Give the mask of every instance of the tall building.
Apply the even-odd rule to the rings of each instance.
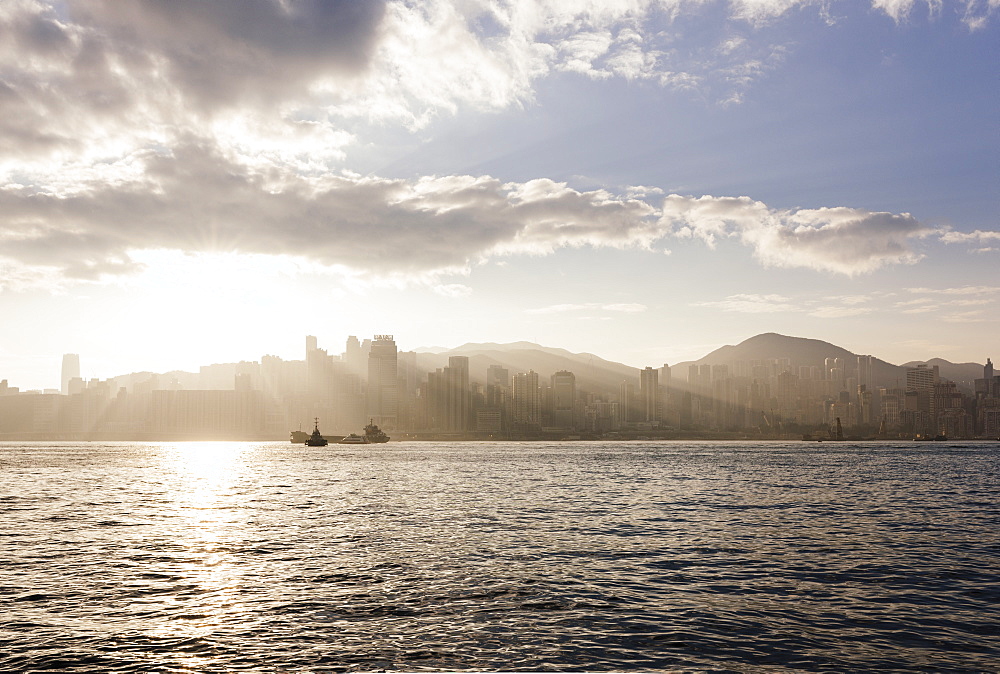
[[[637,406],[635,401],[634,384],[625,380],[619,386],[619,408],[620,420],[622,424],[627,424],[638,420],[638,413],[636,410]]]
[[[551,376],[550,380],[552,400],[552,411],[551,426],[558,428],[571,429],[575,427],[574,411],[576,399],[576,385],[575,374],[566,370],[557,372]]]
[[[513,378],[512,405],[512,421],[515,425],[532,426],[540,427],[541,423],[541,395],[539,384],[538,374],[532,370],[526,373],[516,373]]]
[[[871,391],[874,387],[872,369],[873,357],[870,355],[859,355],[857,358],[857,381],[858,387],[865,387],[865,390]]]
[[[61,391],[63,395],[68,395],[70,391],[70,381],[76,378],[80,378],[80,369],[79,354],[64,354],[62,359],[61,378]]]
[[[344,356],[345,361],[349,372],[363,378],[366,373],[365,355],[363,352],[361,344],[357,337],[352,335],[347,338]]]
[[[305,339],[306,341],[306,348],[305,346],[307,357],[309,353],[318,349],[318,342],[316,336],[307,335]]]
[[[916,391],[926,391],[933,390],[934,385],[939,383],[939,370],[938,366],[929,367],[925,364],[919,364],[914,368],[907,368],[906,373],[906,386],[907,390]]]
[[[660,421],[658,370],[648,366],[640,372],[640,412],[638,420],[651,423]]]
[[[368,415],[376,425],[389,429],[396,429],[398,410],[397,348],[392,335],[376,335],[372,341],[368,359]]]
[[[465,356],[450,356],[449,364],[444,370],[445,395],[444,424],[445,430],[452,431],[469,431],[470,422],[469,359]]]

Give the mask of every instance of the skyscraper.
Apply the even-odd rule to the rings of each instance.
[[[650,423],[659,421],[659,399],[658,370],[651,367],[647,367],[640,372],[640,401],[641,407],[639,420]]]
[[[80,363],[78,354],[64,354],[62,359],[61,378],[61,392],[65,395],[69,395],[69,384],[72,379],[80,377]]]
[[[857,358],[858,384],[859,388],[863,386],[868,391],[873,390],[873,373],[872,369],[873,359],[872,355],[859,355]]]
[[[448,367],[444,368],[445,392],[445,430],[452,431],[465,431],[469,429],[470,402],[469,379],[469,364],[468,357],[462,356],[450,356]]]
[[[375,424],[388,429],[397,428],[397,392],[398,388],[397,371],[397,349],[392,335],[376,335],[372,341],[368,359],[368,411]]]
[[[551,422],[553,427],[570,429],[575,427],[574,418],[574,410],[576,399],[576,386],[575,375],[568,371],[559,371],[551,376],[552,404],[552,418]]]
[[[513,380],[512,407],[513,407],[512,420],[514,424],[529,426],[541,426],[541,396],[539,386],[538,374],[532,370],[528,372],[515,374]]]

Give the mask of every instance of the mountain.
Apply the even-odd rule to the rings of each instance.
[[[727,364],[731,366],[737,361],[765,360],[786,358],[790,360],[793,371],[802,366],[823,366],[826,358],[842,358],[849,368],[857,363],[857,354],[828,342],[816,339],[787,336],[774,333],[764,333],[750,338],[736,345],[723,346],[698,360],[678,363],[673,371],[674,377],[686,378],[689,365],[716,364]],[[873,382],[875,386],[895,387],[905,385],[905,368],[891,364],[873,357],[872,366]]]
[[[776,333],[765,333],[750,338],[737,345],[723,346],[698,360],[678,363],[673,371],[674,378],[686,379],[688,366],[707,364],[732,364],[737,361],[744,361],[789,358],[793,369],[802,366],[822,366],[826,358],[843,358],[847,364],[856,364],[857,354],[838,346],[821,340],[781,335]],[[906,380],[906,368],[925,362],[930,366],[938,365],[940,377],[956,382],[965,392],[971,392],[974,379],[983,376],[983,366],[975,363],[954,364],[938,358],[927,361],[914,361],[898,366],[873,357],[872,362],[873,385],[888,387],[904,387]]]

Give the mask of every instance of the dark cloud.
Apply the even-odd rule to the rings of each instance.
[[[59,15],[51,5],[30,0],[0,2],[0,151],[8,158],[43,158],[59,151],[82,153],[102,144],[141,146],[151,137],[169,137],[173,132],[206,124],[214,113],[226,110],[255,111],[272,120],[281,120],[281,105],[307,96],[310,84],[323,78],[355,76],[367,69],[386,7],[382,1],[258,0],[139,0],[124,2],[69,0],[67,15]]]
[[[206,109],[243,103],[276,104],[321,76],[360,73],[369,63],[385,8],[381,0],[137,0],[110,3],[103,0],[72,0],[70,6],[73,19],[108,36],[117,45],[128,46],[133,54],[148,55],[170,72],[166,80],[190,101]]]

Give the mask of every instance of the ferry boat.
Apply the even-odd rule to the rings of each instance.
[[[339,444],[368,444],[370,443],[369,439],[365,436],[352,433],[339,441]]]

